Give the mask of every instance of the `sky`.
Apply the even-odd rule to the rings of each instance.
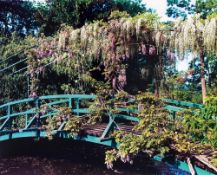
[[[168,0],[143,0],[143,1],[146,5],[148,7],[156,10],[156,11],[159,15],[160,16],[161,16],[163,21],[165,21],[169,19],[166,15],[167,1]]]

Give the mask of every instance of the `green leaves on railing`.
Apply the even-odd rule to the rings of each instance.
[[[72,109],[68,107],[63,107],[59,108],[57,113],[52,116],[48,117],[47,122],[46,128],[47,134],[49,139],[52,139],[54,134],[55,134],[54,131],[61,131],[63,130],[69,132],[73,137],[77,135],[78,135],[79,132],[81,128],[81,123],[82,119],[77,116],[76,116],[72,113]]]
[[[210,98],[205,106],[188,102],[166,99],[162,99],[166,104],[149,94],[139,94],[134,101],[140,104],[140,109],[138,115],[140,121],[133,128],[132,132],[128,133],[124,131],[120,131],[113,133],[119,149],[115,152],[109,152],[106,161],[111,168],[112,160],[119,158],[124,161],[135,156],[138,152],[143,151],[147,152],[151,156],[158,154],[164,155],[175,150],[180,155],[186,157],[193,157],[201,154],[205,155],[214,163],[216,162],[215,151],[217,147],[216,143],[217,139],[217,121],[212,119],[215,115],[216,103],[215,98]],[[172,119],[164,106],[169,103],[171,107],[169,111],[177,112],[176,118]]]

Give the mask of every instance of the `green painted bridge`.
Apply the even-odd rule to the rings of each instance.
[[[57,106],[66,107],[71,108],[73,114],[74,114],[78,117],[85,117],[89,112],[89,108],[88,104],[97,97],[94,95],[83,95],[77,94],[73,95],[69,94],[62,95],[58,95],[42,96],[33,98],[29,98],[15,101],[4,104],[0,106],[0,141],[13,141],[13,139],[32,138],[44,138],[48,137],[45,127],[47,123],[46,119],[51,118],[57,114],[58,110]],[[67,121],[63,121],[60,125],[52,131],[53,137],[58,137],[64,139],[71,139],[90,142],[107,146],[109,147],[118,148],[118,147],[113,138],[110,137],[110,133],[116,130],[121,130],[131,132],[134,125],[132,123],[139,122],[139,118],[133,116],[128,113],[137,112],[137,110],[133,110],[125,108],[117,108],[121,112],[117,114],[110,113],[109,119],[99,124],[91,125],[87,125],[80,129],[80,133],[76,137],[72,137],[70,133],[64,130],[63,129]],[[177,112],[186,108],[200,108],[204,106],[192,103],[168,99],[162,99],[165,103],[165,109],[169,110],[174,118]],[[167,164],[188,172],[190,171],[186,162],[177,160],[174,160],[172,164],[166,162]],[[212,173],[195,166],[194,168],[198,175],[212,175]],[[162,159],[159,155],[152,158],[158,161],[162,161]],[[43,111],[44,106],[48,106],[48,110]]]

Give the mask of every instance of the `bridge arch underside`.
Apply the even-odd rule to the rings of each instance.
[[[48,138],[47,133],[47,132],[43,130],[33,129],[28,129],[30,130],[12,131],[6,131],[0,134],[0,142],[4,141],[15,140],[13,139],[31,138],[39,139],[42,138]],[[82,136],[75,136],[77,137],[72,136],[69,132],[63,131],[56,131],[56,132],[53,137],[56,138],[67,139],[71,139],[79,141],[84,141],[102,145],[114,148],[116,148],[116,144],[114,140],[113,139],[103,140],[99,137],[87,134],[83,134]]]
[[[108,147],[117,148],[117,145],[113,139],[103,140],[99,137],[87,134],[85,135],[74,137],[69,133],[65,131],[57,131],[54,136],[54,138],[70,140],[87,142],[99,145],[100,144]],[[28,129],[30,130],[20,131],[6,132],[0,136],[0,142],[3,142],[13,140],[23,139],[27,138],[42,139],[47,139],[48,137],[46,131],[42,130],[34,129]],[[163,160],[161,156],[156,156],[152,158],[152,160],[160,162],[162,162],[167,166],[168,170],[176,172],[182,171],[182,174],[188,174],[189,170],[188,165],[186,162],[178,160],[164,159]],[[198,175],[215,175],[213,174],[208,172],[196,166],[194,167]]]
[[[56,162],[66,160],[66,162],[73,164],[87,164],[95,170],[95,166],[102,171],[108,171],[108,174],[113,174],[111,170],[106,170],[104,162],[105,150],[108,150],[110,147],[97,144],[96,143],[79,140],[73,140],[69,138],[64,138],[56,137],[52,140],[48,140],[47,137],[41,137],[39,141],[36,137],[21,137],[19,138],[10,138],[13,140],[6,140],[0,142],[0,155],[6,160],[11,157],[17,159],[21,158],[25,160],[26,158],[37,159],[38,162],[42,159],[49,160]],[[150,171],[153,174],[157,174],[161,172],[173,172],[174,174],[178,172],[183,175],[188,175],[188,173],[181,170],[174,166],[169,166],[161,161],[157,161],[149,158],[146,154],[142,153],[134,159],[134,164],[124,164],[120,161],[115,163],[115,168],[116,170],[125,174],[124,172],[131,174],[133,172],[141,174],[149,174]],[[18,166],[22,166],[22,162],[21,164]]]

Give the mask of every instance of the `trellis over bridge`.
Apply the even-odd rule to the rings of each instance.
[[[48,135],[44,127],[42,126],[46,125],[46,119],[54,116],[58,112],[57,108],[53,108],[56,106],[63,106],[68,107],[72,109],[72,113],[79,117],[83,117],[89,113],[87,102],[95,99],[97,97],[94,95],[81,95],[77,94],[73,95],[67,94],[62,95],[58,95],[42,96],[34,98],[29,98],[15,101],[4,104],[0,106],[0,142],[9,140],[10,142],[14,139],[23,138],[46,138]],[[78,136],[74,137],[68,132],[63,130],[65,123],[66,122],[62,122],[60,126],[53,131],[54,136],[64,139],[71,139],[85,141],[103,145],[110,147],[117,148],[117,144],[115,142],[113,138],[109,137],[109,133],[113,132],[115,130],[123,130],[128,132],[132,132],[133,125],[127,123],[122,121],[131,121],[130,123],[139,122],[139,118],[129,115],[129,112],[137,112],[137,110],[128,109],[126,108],[118,108],[121,114],[111,114],[106,122],[89,126],[85,126],[84,128],[81,128],[81,132]],[[172,114],[174,118],[177,112],[186,108],[201,108],[203,105],[186,102],[168,99],[162,99],[166,104],[165,109],[169,110]],[[189,172],[188,164],[183,161],[176,160],[171,164],[174,166],[185,171]],[[212,173],[195,166],[194,168],[198,175],[212,175]],[[41,108],[45,105],[50,107],[48,111],[44,113],[41,112]],[[152,158],[158,161],[162,161],[162,159],[159,155]]]

